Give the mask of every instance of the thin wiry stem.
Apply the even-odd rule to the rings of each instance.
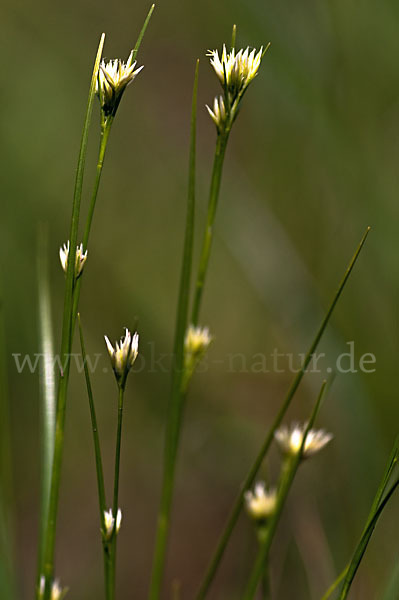
[[[352,582],[360,563],[360,561],[365,551],[373,530],[374,526],[370,529],[370,525],[375,519],[382,503],[385,492],[392,475],[394,469],[398,463],[399,441],[399,435],[395,441],[390,455],[385,467],[384,472],[375,496],[363,530],[359,544],[350,562],[345,567],[336,579],[327,590],[321,600],[327,600],[338,587],[341,582],[344,581],[341,592],[340,598],[345,598],[350,588]]]
[[[96,413],[93,394],[88,366],[80,315],[78,313],[78,322],[81,348],[86,384],[88,395],[91,420],[95,455],[98,492],[98,493],[101,528],[105,531],[104,516],[104,512],[106,509],[106,503],[105,490],[100,443],[98,430]]]
[[[118,508],[119,486],[120,462],[122,431],[123,412],[124,394],[124,388],[119,386],[118,405],[118,413],[117,430],[115,455],[114,478],[114,486],[113,497],[112,514],[114,518],[114,527],[110,543],[110,552],[111,556],[109,568],[109,577],[108,600],[114,600],[115,596],[115,584],[116,562],[116,542],[117,534],[116,529]]]
[[[234,503],[225,527],[221,535],[218,543],[196,597],[198,600],[202,600],[206,597],[219,566],[230,538],[240,514],[243,502],[243,493],[252,486],[261,465],[269,449],[273,439],[275,430],[279,427],[288,409],[316,349],[322,337],[337,303],[349,278],[365,242],[371,228],[367,228],[354,255],[334,296],[323,320],[314,338],[308,351],[300,371],[296,375],[283,403],[264,441],[256,458],[243,482],[239,493]]]
[[[89,371],[87,361],[83,333],[81,325],[80,315],[78,313],[78,320],[81,348],[86,383],[88,395],[91,420],[95,455],[97,482],[100,519],[100,524],[102,535],[105,586],[106,596],[107,600],[110,600],[110,578],[112,551],[112,543],[106,539],[106,526],[105,522],[106,500],[103,470],[101,452],[96,413]]]
[[[56,524],[64,435],[66,401],[69,377],[70,365],[69,356],[70,356],[74,327],[76,319],[79,299],[81,280],[75,281],[75,260],[84,171],[89,129],[100,61],[105,37],[103,33],[98,49],[92,76],[85,121],[83,128],[75,185],[69,241],[70,245],[65,290],[61,351],[62,365],[58,390],[56,423],[54,449],[48,517],[46,527],[43,564],[40,569],[45,582],[43,600],[49,600],[54,573],[54,557]],[[86,249],[89,236],[91,225],[103,164],[107,142],[113,118],[108,118],[103,124],[96,178],[84,234],[84,245]],[[152,6],[141,31],[134,50],[136,54],[139,48],[154,7]],[[40,596],[40,589],[38,584],[37,589],[37,600]]]
[[[102,52],[105,37],[103,33],[100,41],[94,66],[91,82],[85,120],[83,128],[75,185],[70,232],[70,247],[65,288],[64,309],[61,347],[62,367],[58,389],[56,422],[50,496],[44,542],[43,562],[40,570],[45,579],[44,600],[50,600],[52,582],[54,573],[54,557],[57,513],[64,437],[65,415],[66,401],[69,377],[69,357],[71,349],[72,337],[73,292],[75,277],[75,260],[83,180],[89,130],[96,83],[96,79]],[[39,599],[40,591],[37,585],[37,598]]]
[[[119,387],[118,406],[118,415],[117,432],[116,445],[115,458],[114,481],[113,504],[113,515],[115,518],[117,513],[118,507],[119,485],[120,460],[121,448],[122,429],[123,411],[124,389]]]
[[[260,546],[246,589],[243,596],[243,600],[253,600],[258,586],[264,572],[265,566],[267,562],[269,551],[290,489],[301,461],[308,433],[313,426],[321,404],[326,388],[327,383],[325,380],[322,385],[316,402],[304,431],[300,449],[294,457],[288,457],[285,465],[282,470],[282,478],[279,486],[275,510],[269,521],[266,535]]]
[[[377,522],[383,511],[386,505],[399,485],[399,478],[392,485],[382,500],[368,524],[360,540],[347,570],[346,576],[338,600],[345,600],[350,590],[352,583],[368,545]]]
[[[380,504],[394,469],[398,462],[399,442],[399,436],[397,436],[390,455],[385,467],[382,478],[379,485],[366,521],[366,524],[362,532],[362,536],[366,533],[369,524],[372,520]],[[321,600],[327,600],[342,581],[346,578],[352,562],[349,562],[336,579],[326,591]]]
[[[210,256],[211,249],[213,238],[213,229],[220,189],[224,160],[229,134],[229,130],[226,132],[218,133],[215,151],[214,161],[212,174],[206,224],[203,241],[196,283],[191,322],[194,326],[198,324],[199,315]]]
[[[182,265],[181,270],[174,345],[174,360],[172,376],[171,395],[166,433],[163,481],[158,519],[153,565],[149,596],[151,600],[156,600],[160,594],[166,551],[174,483],[175,464],[185,397],[185,392],[182,388],[184,357],[184,341],[188,318],[189,295],[192,263],[195,211],[195,176],[196,154],[196,123],[197,107],[198,73],[199,64],[197,60],[195,73],[192,102],[188,188],[186,225]]]

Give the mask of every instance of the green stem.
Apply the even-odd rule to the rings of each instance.
[[[208,267],[213,236],[213,228],[220,189],[225,153],[229,136],[230,130],[225,131],[227,132],[218,133],[215,152],[211,182],[209,199],[206,225],[204,235],[198,271],[191,320],[194,326],[198,324],[199,315],[203,293],[205,280]]]
[[[81,325],[80,315],[78,313],[78,322],[82,356],[86,383],[88,395],[91,420],[93,437],[95,456],[100,517],[100,523],[102,535],[103,556],[104,564],[105,591],[107,600],[110,600],[110,582],[111,558],[112,554],[111,549],[111,544],[105,538],[106,529],[105,524],[106,499],[101,452],[95,407],[89,371],[87,363],[83,332]]]
[[[269,522],[267,532],[265,538],[261,544],[245,592],[243,596],[243,600],[251,600],[253,599],[267,563],[269,551],[290,489],[301,461],[307,436],[314,423],[320,407],[326,388],[327,383],[325,380],[322,385],[316,402],[303,435],[300,450],[293,456],[288,456],[283,464],[281,480],[279,486],[275,510]]]
[[[269,561],[267,560],[264,565],[263,571],[261,579],[261,596],[262,600],[270,600],[271,596],[270,581],[269,565]],[[267,537],[267,533],[268,527],[263,525],[258,528],[257,534],[259,547],[260,549]]]
[[[399,434],[395,440],[393,447],[386,465],[378,488],[368,515],[364,529],[363,528],[362,536],[364,536],[368,529],[369,525],[373,518],[379,506],[385,492],[388,483],[398,460],[399,444]],[[351,563],[348,563],[336,579],[327,590],[321,600],[327,600],[346,576],[347,576]]]
[[[399,479],[394,482],[394,483],[389,490],[381,502],[372,518],[368,524],[366,529],[359,542],[347,571],[343,586],[340,594],[337,600],[345,600],[349,592],[350,588],[366,549],[378,520],[388,502],[395,491],[399,484]]]
[[[183,256],[180,278],[179,295],[176,320],[174,347],[174,358],[172,375],[171,394],[165,441],[164,468],[160,505],[158,516],[156,538],[149,596],[151,600],[159,599],[163,575],[174,485],[175,465],[182,417],[185,401],[185,394],[182,390],[182,386],[184,358],[184,340],[187,327],[190,283],[191,277],[194,227],[195,211],[195,175],[196,153],[196,122],[197,106],[198,72],[199,64],[197,60],[193,89],[191,119],[189,169],[186,223]]]
[[[92,222],[95,207],[102,173],[106,149],[113,121],[113,116],[108,116],[101,130],[100,146],[96,170],[96,176],[87,218],[83,238],[83,246],[86,251],[88,243]]]
[[[80,314],[78,314],[78,322],[80,338],[81,349],[86,383],[88,396],[92,428],[95,456],[98,492],[99,506],[101,527],[104,532],[105,530],[104,517],[104,512],[106,509],[106,503],[104,479],[103,472],[101,452],[95,407],[89,371],[87,363],[87,359],[82,328],[81,323]]]
[[[101,133],[99,151],[97,162],[96,173],[92,194],[83,237],[83,246],[86,251],[88,245],[92,223],[100,183],[103,169],[106,150],[111,129],[114,117],[109,116],[101,128]],[[75,325],[78,311],[80,295],[82,276],[75,283],[73,298],[72,321],[72,334],[75,329]]]
[[[114,482],[113,505],[113,515],[116,523],[116,516],[118,508],[119,482],[120,463],[121,443],[122,428],[123,410],[124,389],[121,387],[119,388],[118,409],[117,438],[116,439],[115,465],[114,474]]]
[[[64,434],[66,398],[68,386],[70,362],[69,357],[71,351],[72,339],[80,295],[81,278],[75,281],[75,262],[81,197],[89,128],[99,66],[101,58],[105,35],[103,34],[100,41],[92,76],[85,120],[82,135],[75,185],[70,234],[69,238],[70,244],[65,290],[64,309],[61,348],[62,368],[59,381],[53,463],[49,507],[44,546],[44,561],[39,570],[45,578],[45,587],[43,600],[50,600],[51,589],[54,573],[54,561],[55,535]],[[109,117],[102,125],[99,157],[94,188],[85,229],[83,245],[87,247],[96,199],[102,170],[106,147],[113,119]],[[155,6],[152,6],[141,31],[134,50],[136,55]],[[42,600],[39,591],[40,578],[37,583],[37,600]]]
[[[65,288],[61,349],[62,368],[58,388],[57,407],[50,495],[44,542],[43,563],[40,570],[45,579],[44,600],[50,600],[52,583],[54,572],[54,557],[57,513],[64,437],[65,413],[69,374],[69,361],[72,339],[72,321],[73,295],[75,276],[75,261],[79,219],[87,145],[97,75],[105,37],[103,33],[100,41],[94,66],[91,82],[86,114],[82,135],[75,183],[70,232],[70,249]],[[37,586],[37,598],[40,599],[39,580]]]
[[[323,595],[321,600],[327,600],[346,576],[349,568],[349,563],[343,570],[340,574],[327,590],[324,595]]]
[[[353,257],[335,294],[324,318],[313,340],[303,363],[301,370],[297,373],[280,409],[265,439],[255,460],[243,482],[239,493],[234,503],[225,527],[199,589],[196,599],[201,600],[206,597],[215,575],[219,566],[232,533],[240,514],[243,502],[243,493],[252,486],[261,465],[269,449],[273,439],[275,430],[279,427],[287,411],[310,362],[330,319],[336,305],[348,280],[368,235],[370,228],[367,228]]]
[[[124,403],[124,388],[119,386],[118,407],[118,416],[115,457],[114,478],[114,487],[112,512],[114,519],[114,527],[112,535],[110,539],[109,547],[110,553],[108,581],[109,584],[107,600],[114,600],[115,596],[115,583],[116,561],[116,543],[117,533],[116,528],[118,508],[119,485],[120,465],[121,444],[122,434],[123,407]]]

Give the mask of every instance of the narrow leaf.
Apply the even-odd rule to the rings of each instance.
[[[363,236],[352,258],[333,298],[325,316],[315,336],[307,353],[301,369],[295,377],[283,403],[273,423],[255,460],[242,484],[240,492],[234,503],[226,524],[225,528],[220,537],[218,544],[210,562],[196,597],[197,600],[203,600],[206,596],[219,566],[232,533],[237,522],[241,511],[244,491],[252,486],[259,469],[270,447],[274,436],[274,432],[280,425],[290,405],[298,387],[315,352],[328,324],[332,314],[350,276],[370,231],[370,227],[368,227]]]

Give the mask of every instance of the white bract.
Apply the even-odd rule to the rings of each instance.
[[[133,61],[133,50],[132,50],[126,63],[118,59],[111,60],[107,62],[102,61],[99,68],[97,81],[96,92],[100,99],[102,109],[105,115],[114,115],[117,109],[122,95],[127,86],[134,80],[137,75],[143,68],[142,66],[135,70],[136,61]]]
[[[230,94],[232,102],[238,94],[243,91],[256,76],[260,65],[263,54],[263,46],[257,51],[248,47],[245,50],[241,49],[236,53],[234,48],[228,53],[225,45],[223,45],[223,49],[220,56],[218,50],[210,50],[207,55],[211,57],[210,62],[224,89],[226,88]]]
[[[138,347],[139,337],[137,332],[132,336],[129,330],[125,327],[125,334],[124,338],[121,338],[120,342],[115,344],[115,350],[107,336],[104,336],[111,362],[118,384],[122,387],[124,387],[127,375],[130,369],[133,365],[138,355]]]
[[[250,490],[246,491],[244,496],[247,512],[254,520],[262,520],[266,519],[272,515],[275,509],[277,496],[276,490],[274,488],[269,490],[268,491],[264,482],[258,482],[255,486],[253,491]]]
[[[83,270],[85,263],[87,259],[88,251],[83,252],[83,243],[76,247],[75,262],[75,278],[78,278],[81,274]],[[60,246],[59,254],[61,265],[65,273],[67,272],[70,243],[68,239],[68,242],[61,247]]]
[[[295,456],[300,450],[307,425],[308,424],[303,424],[293,423],[290,427],[284,426],[280,427],[275,433],[275,438],[281,450],[285,454]],[[330,442],[334,435],[323,430],[318,430],[310,429],[307,435],[303,449],[303,457],[305,458],[311,456],[319,451]]]
[[[113,515],[112,509],[111,507],[108,511],[104,511],[104,515],[105,533],[104,531],[107,541],[112,536],[114,529],[115,524],[115,531],[116,535],[119,532],[122,518],[122,514],[121,509],[118,509],[116,519],[116,525],[115,523],[115,519]]]

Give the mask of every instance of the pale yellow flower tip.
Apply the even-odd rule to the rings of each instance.
[[[116,342],[114,349],[107,336],[104,336],[111,362],[118,384],[123,388],[125,384],[127,375],[130,369],[133,365],[138,355],[138,348],[139,336],[137,332],[132,336],[129,330],[125,327],[125,334],[124,338],[121,338],[120,343]]]
[[[293,423],[290,427],[284,426],[280,427],[275,433],[275,438],[281,450],[284,454],[293,456],[297,454],[301,447],[303,438],[307,425],[306,423],[304,424]],[[306,437],[302,456],[305,458],[313,455],[319,451],[331,441],[334,436],[322,429],[318,430],[310,429]]]
[[[116,525],[115,520],[113,516],[112,507],[108,511],[104,511],[105,536],[108,541],[111,537],[114,530],[114,524],[115,526],[115,533],[118,534],[121,524],[122,518],[122,514],[121,509],[118,509],[116,519]]]
[[[51,589],[50,600],[62,600],[67,593],[68,589],[66,588],[62,589],[58,580],[54,580],[52,584]],[[39,589],[39,594],[40,598],[44,598],[45,586],[45,578],[43,574],[40,578]]]
[[[83,252],[83,245],[81,244],[76,248],[75,263],[75,277],[78,278],[82,273],[85,263],[87,259],[88,251]],[[68,260],[70,244],[69,239],[68,242],[61,247],[60,246],[59,254],[61,265],[65,273],[67,272],[68,264]]]
[[[220,56],[218,50],[209,50],[210,62],[223,87],[226,87],[231,95],[233,100],[239,93],[243,91],[256,76],[264,53],[262,47],[257,51],[248,47],[240,50],[236,53],[234,48],[228,53],[225,45],[223,45],[223,49]]]
[[[194,357],[203,355],[209,346],[212,340],[212,338],[207,327],[193,326],[195,325],[190,324],[187,330],[185,338],[185,349],[187,354]]]
[[[251,518],[258,520],[264,520],[268,518],[273,514],[276,505],[277,493],[274,488],[267,490],[266,486],[264,482],[259,482],[255,485],[253,493],[251,490],[246,491],[244,496],[246,509]]]
[[[226,122],[226,110],[224,101],[222,96],[218,96],[220,97],[215,97],[214,102],[213,111],[207,104],[206,107],[209,114],[216,125],[218,131],[222,131]]]
[[[127,86],[131,83],[143,68],[142,66],[135,70],[136,61],[133,61],[133,49],[125,63],[119,59],[110,60],[109,62],[102,61],[99,68],[96,87],[96,92],[100,99],[101,107],[104,112],[105,116],[111,115],[115,115],[117,109],[122,95]]]
[[[62,596],[63,591],[62,588],[61,588],[58,580],[55,580],[53,583],[51,591],[51,600],[60,600]]]

